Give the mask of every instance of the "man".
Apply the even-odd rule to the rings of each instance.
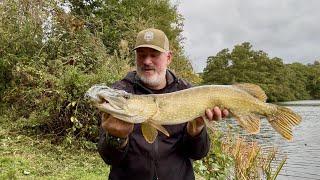
[[[204,127],[203,119],[200,117],[190,122],[176,125],[164,126],[170,134],[169,138],[160,132],[154,143],[150,144],[146,142],[141,133],[140,124],[131,124],[107,115],[103,113],[98,149],[101,156],[106,163],[111,165],[111,169],[109,179],[116,180],[125,180],[129,179],[146,180],[158,179],[163,180],[184,180],[195,179],[191,159],[195,160],[200,159],[206,156],[209,150],[210,142],[206,131]],[[130,93],[137,94],[156,94],[172,92],[192,87],[185,81],[176,77],[171,71],[167,69],[172,60],[172,53],[169,49],[169,42],[167,36],[160,30],[151,28],[139,32],[136,41],[136,45],[134,49],[136,52],[136,71],[128,73],[126,77],[113,85],[113,88],[124,90]],[[221,111],[217,106],[212,109],[204,110],[207,117],[210,121],[220,119],[228,114],[227,110]]]

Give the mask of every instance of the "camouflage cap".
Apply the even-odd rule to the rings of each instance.
[[[138,48],[142,47],[146,47],[150,48],[163,52],[169,51],[169,41],[167,37],[163,31],[157,29],[151,28],[150,28],[139,32],[136,39],[136,43],[134,49],[132,50],[136,50]]]

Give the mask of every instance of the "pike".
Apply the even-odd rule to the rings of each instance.
[[[158,134],[158,130],[168,136],[170,135],[162,125],[171,125],[183,123],[190,121],[198,117],[203,117],[207,127],[212,128],[212,124],[205,117],[205,109],[212,108],[216,106],[222,109],[228,109],[231,115],[236,119],[240,126],[244,128],[249,134],[257,134],[260,130],[260,119],[265,116],[272,127],[286,139],[291,141],[292,137],[292,130],[293,126],[298,125],[301,121],[301,117],[288,108],[272,104],[266,102],[267,97],[264,91],[257,85],[246,83],[241,84],[229,85],[211,85],[199,86],[183,90],[165,94],[133,95],[122,90],[118,90],[102,85],[96,85],[91,87],[87,92],[85,96],[90,100],[93,106],[97,107],[100,111],[105,112],[121,120],[131,123],[141,123],[142,134],[148,143],[153,143]]]

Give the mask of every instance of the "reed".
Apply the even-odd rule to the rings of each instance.
[[[239,135],[235,135],[230,132],[226,135],[219,131],[215,131],[217,132],[211,134],[211,149],[207,157],[200,161],[195,162],[195,170],[198,177],[201,176],[206,179],[230,179],[245,180],[260,179],[275,180],[279,174],[286,161],[286,157],[282,158],[279,162],[279,158],[282,157],[278,150],[274,147],[270,149],[265,149],[257,142],[253,141],[249,141]]]

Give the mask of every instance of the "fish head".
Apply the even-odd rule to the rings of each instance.
[[[126,92],[122,90],[115,89],[105,86],[94,86],[90,88],[86,94],[86,97],[88,97],[95,107],[104,112],[107,112],[115,117],[130,123],[142,123],[148,118],[148,114],[146,110],[146,105],[145,98],[140,98],[135,95]]]

